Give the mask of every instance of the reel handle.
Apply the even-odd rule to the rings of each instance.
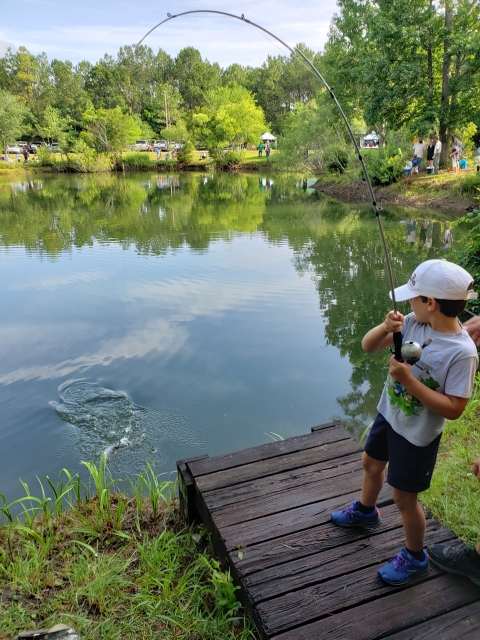
[[[401,353],[402,343],[402,335],[400,331],[393,333],[394,349],[394,351],[395,359],[400,362],[403,362],[403,358]]]

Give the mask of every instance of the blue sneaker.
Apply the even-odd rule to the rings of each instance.
[[[364,514],[358,510],[356,508],[360,501],[356,499],[353,504],[341,510],[333,512],[331,515],[331,520],[337,525],[343,527],[347,527],[374,528],[381,524],[380,511],[376,506],[371,514]]]
[[[398,586],[406,584],[413,578],[424,576],[428,574],[429,568],[428,555],[423,550],[424,559],[421,561],[416,560],[404,547],[401,552],[395,556],[384,566],[378,570],[378,576],[385,582],[391,585]]]

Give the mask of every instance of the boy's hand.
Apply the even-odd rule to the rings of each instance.
[[[409,381],[415,378],[411,372],[411,367],[408,363],[400,362],[395,359],[395,355],[390,358],[390,367],[389,372],[393,379],[395,380],[405,387]]]
[[[480,482],[480,456],[475,462],[473,466],[472,472],[478,479]]]
[[[396,312],[392,310],[388,313],[384,322],[384,329],[386,333],[402,331],[401,330],[404,320],[404,316],[400,312]]]

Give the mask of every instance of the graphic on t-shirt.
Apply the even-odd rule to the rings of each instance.
[[[392,406],[396,406],[404,412],[407,417],[419,415],[417,409],[423,405],[416,397],[412,395],[399,383],[393,379],[391,375],[388,375],[386,383],[386,390]],[[440,386],[438,382],[431,377],[425,379],[419,378],[418,379],[429,388],[434,390]]]

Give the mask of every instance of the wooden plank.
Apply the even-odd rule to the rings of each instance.
[[[279,596],[288,592],[288,596],[284,596],[286,608],[298,598],[308,602],[313,590],[317,588],[319,583],[335,579],[340,575],[342,591],[346,580],[348,581],[347,589],[340,594],[335,604],[342,601],[342,597],[351,597],[351,584],[357,580],[349,575],[367,567],[382,566],[405,545],[405,536],[403,526],[353,542],[345,535],[344,544],[292,562],[282,564],[246,577],[244,582],[255,604],[274,597],[270,602],[265,604],[266,611],[271,612],[274,603],[280,603]],[[427,522],[425,544],[428,545],[455,539],[454,534],[434,520],[430,518]],[[327,602],[327,593],[335,587],[328,584],[322,596],[322,605],[331,606]],[[239,563],[233,558],[239,571]],[[311,590],[308,585],[316,585]],[[332,527],[338,528],[332,522]]]
[[[395,591],[382,598],[361,605],[271,637],[277,640],[318,640],[322,639],[335,640],[372,640],[385,637],[391,634],[476,601],[480,599],[480,589],[469,580],[448,575],[442,575],[424,584],[417,584],[409,588]]]
[[[334,426],[338,424],[338,423],[334,421],[332,422],[326,423],[312,427],[311,426],[311,431],[312,433],[320,430]]]
[[[289,511],[298,506],[302,506],[343,495],[352,491],[360,492],[363,478],[363,469],[358,468],[349,474],[326,479],[322,483],[314,482],[277,493],[273,494],[267,498],[263,496],[256,497],[250,500],[246,500],[217,509],[213,509],[209,499],[209,495],[205,493],[205,501],[211,512],[218,528],[222,528],[236,524],[243,523],[277,513]],[[290,518],[288,513],[284,516]]]
[[[370,531],[359,528],[346,529],[340,538],[338,527],[329,521],[322,525],[247,547],[242,550],[243,554],[242,559],[238,559],[237,554],[233,552],[234,560],[243,576],[250,576],[244,581],[249,585],[259,584],[271,580],[276,574],[277,566],[284,563],[290,563],[291,570],[295,571],[295,561],[298,560],[300,567],[313,561],[313,555],[347,544],[353,545],[365,539],[392,529],[402,527],[401,515],[394,503],[382,508],[382,525]]]
[[[263,496],[268,500],[273,494],[314,482],[318,483],[326,479],[351,473],[362,468],[362,463],[357,452],[339,459],[330,460],[315,464],[260,478],[245,482],[226,488],[216,489],[205,493],[207,503],[211,509],[216,509],[233,503],[237,504],[241,501]]]
[[[236,467],[253,461],[266,460],[270,458],[280,456],[297,451],[303,451],[319,445],[334,442],[340,440],[351,439],[351,437],[345,429],[338,425],[309,434],[300,436],[281,441],[277,441],[231,453],[217,456],[204,460],[200,460],[192,463],[191,470],[195,478],[202,475]]]
[[[332,511],[345,507],[358,497],[358,490],[350,493],[296,508],[289,511],[275,514],[254,520],[222,528],[221,533],[227,550],[237,549],[283,536],[313,527],[329,521]],[[380,507],[392,502],[391,488],[384,484],[377,503]]]
[[[198,477],[191,468],[192,473],[199,488],[204,492],[234,485],[290,470],[294,470],[320,462],[337,459],[340,465],[342,457],[355,453],[359,454],[362,450],[353,439],[344,439],[333,443],[328,443],[298,452],[294,452],[269,459],[245,464],[237,467]]]
[[[432,640],[433,637],[436,640],[473,640],[480,637],[480,601],[468,605],[460,608],[447,614],[441,615],[432,619],[400,632],[388,636],[389,640]]]
[[[177,472],[180,510],[185,520],[189,525],[198,520],[199,520],[199,515],[195,507],[194,488],[194,484],[193,477],[187,467],[187,462],[202,457],[209,457],[205,454],[194,458],[177,461]]]
[[[324,564],[297,576],[291,581],[285,573],[278,576],[277,585],[270,583],[268,591],[263,584],[260,598],[267,596],[273,599],[258,603],[257,612],[268,635],[274,635],[308,622],[381,597],[395,589],[378,578],[377,569],[385,564],[405,544],[403,529],[398,529],[393,536],[389,533],[373,537],[368,545],[356,552],[350,552],[351,545],[345,545],[327,553]],[[434,521],[430,521],[426,543],[431,544],[445,541],[445,531]],[[427,577],[422,580],[440,575],[442,571],[433,567]],[[256,605],[258,590],[249,589],[250,597]],[[297,590],[288,592],[287,583],[291,583],[291,588]],[[341,557],[335,557],[334,552],[345,554]],[[305,588],[299,588],[302,584],[302,576],[304,580]],[[286,566],[282,565],[281,569],[286,570]]]

